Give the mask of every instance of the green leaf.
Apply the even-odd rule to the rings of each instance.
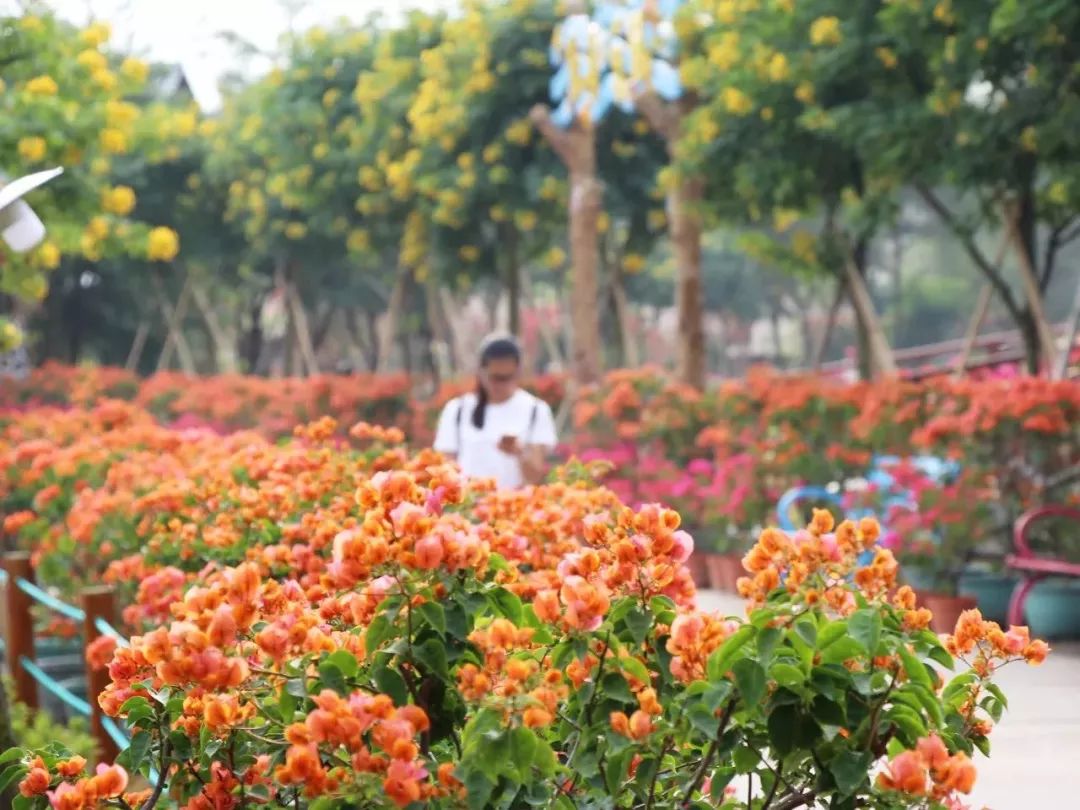
[[[706,706],[700,703],[696,703],[691,705],[687,710],[687,716],[694,728],[706,737],[710,738],[715,736],[718,729],[719,721],[714,712],[709,710]]]
[[[401,706],[408,702],[408,693],[407,686],[403,678],[397,670],[384,666],[379,666],[372,673],[372,677],[379,691],[389,696],[394,701],[395,705]]]
[[[990,757],[991,751],[991,746],[989,738],[985,736],[981,736],[972,738],[972,742],[977,749],[986,757]]]
[[[375,653],[392,633],[393,625],[385,614],[381,613],[371,621],[365,633],[365,647],[369,656]]]
[[[640,645],[645,639],[652,625],[652,619],[651,615],[636,605],[632,609],[627,612],[624,621],[634,640]]]
[[[966,690],[977,678],[976,674],[970,670],[956,675],[945,687],[942,693],[943,699],[950,702],[953,698],[962,694],[966,694]]]
[[[343,696],[348,696],[352,690],[343,673],[336,665],[326,662],[319,664],[318,670],[320,679],[324,687],[334,691]]]
[[[856,640],[872,656],[876,655],[880,641],[882,626],[882,619],[880,613],[875,608],[864,608],[853,613],[848,620],[848,630],[850,637]]]
[[[634,703],[636,702],[627,682],[621,674],[616,672],[608,672],[603,677],[600,684],[601,694],[608,698],[620,701],[624,703]]]
[[[650,677],[647,668],[637,658],[627,657],[618,660],[618,666],[633,677],[646,684],[650,683]]]
[[[142,766],[149,751],[152,742],[151,735],[145,731],[138,731],[132,736],[130,744],[126,752],[128,761],[132,772],[138,772]]]
[[[425,602],[416,609],[426,623],[442,636],[446,635],[447,626],[445,610],[438,602]]]
[[[478,769],[469,771],[462,780],[467,792],[467,802],[470,810],[483,810],[487,807],[492,793],[496,785],[495,781]]]
[[[830,725],[838,727],[844,727],[846,723],[846,716],[842,705],[819,695],[813,701],[811,705],[811,711],[815,719],[822,725]]]
[[[357,675],[359,667],[356,658],[348,650],[339,649],[330,654],[323,662],[337,667],[345,677],[352,678]]]
[[[29,771],[24,765],[20,764],[8,767],[0,773],[0,796],[17,780],[22,778]]]
[[[1004,709],[1008,710],[1008,701],[1002,690],[995,683],[986,683],[985,687],[1001,704]]]
[[[782,686],[790,688],[801,685],[805,680],[805,675],[802,670],[793,665],[781,662],[777,662],[769,669],[769,676]]]
[[[856,659],[867,654],[862,644],[851,637],[843,637],[823,649],[821,653],[821,659],[823,663],[841,663],[850,659]]]
[[[939,728],[945,725],[945,721],[944,712],[939,698],[931,689],[917,684],[911,684],[910,687],[912,692],[918,700],[921,706],[931,718],[935,726]]]
[[[760,761],[760,756],[757,751],[746,746],[737,746],[732,753],[732,760],[737,772],[743,774],[749,773],[757,766]]]
[[[812,620],[804,618],[795,622],[794,628],[797,634],[809,645],[813,647],[817,642],[817,629]]]
[[[508,750],[509,760],[516,767],[519,778],[524,781],[530,777],[538,740],[534,732],[527,728],[518,726],[509,733]]]
[[[729,766],[725,766],[716,769],[713,773],[711,782],[710,797],[715,806],[719,806],[723,798],[725,789],[735,776],[736,772],[735,768]]]
[[[738,653],[747,642],[754,636],[756,629],[752,626],[747,625],[740,628],[721,644],[709,657],[707,664],[707,674],[710,680],[714,681],[723,679],[731,668],[732,663]]]
[[[831,621],[822,628],[819,634],[818,648],[824,649],[839,640],[846,637],[848,631],[846,621]]]
[[[523,608],[520,598],[504,588],[495,588],[488,595],[493,605],[500,614],[519,627],[523,625]]]
[[[444,680],[449,678],[448,662],[444,645],[436,639],[430,638],[414,649],[416,658],[432,672]]]
[[[914,746],[916,742],[927,734],[927,729],[924,719],[910,707],[898,703],[889,709],[887,716],[903,733],[909,746]]]
[[[952,670],[955,666],[955,662],[952,656],[942,647],[931,647],[928,654],[930,658],[948,670]]]
[[[869,752],[857,753],[853,751],[843,750],[829,764],[829,769],[834,778],[841,795],[847,797],[855,794],[858,789],[867,783],[872,756]]]
[[[766,688],[766,678],[764,670],[759,663],[751,659],[743,658],[736,662],[732,668],[734,672],[736,685],[747,708],[751,708],[760,703],[765,694]]]
[[[919,684],[929,689],[933,688],[933,681],[926,667],[907,648],[905,644],[902,643],[898,645],[897,650],[902,662],[906,673],[913,683]]]
[[[30,753],[24,749],[18,747],[9,749],[1,754],[0,755],[0,765],[3,765],[13,761],[20,760],[25,757],[29,757]]]
[[[778,628],[772,627],[768,627],[759,630],[756,641],[758,653],[758,659],[763,667],[768,667],[775,652],[776,648],[782,637],[783,631]]]
[[[785,756],[793,751],[796,746],[795,737],[795,732],[799,719],[797,706],[785,705],[777,708],[771,712],[767,720],[767,724],[770,746],[774,752],[781,756]]]

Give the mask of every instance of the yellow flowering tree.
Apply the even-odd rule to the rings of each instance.
[[[522,266],[531,260],[561,269],[560,247],[565,228],[565,191],[557,159],[535,135],[528,120],[529,109],[546,99],[549,77],[547,50],[556,17],[553,0],[517,0],[507,3],[468,2],[461,15],[448,21],[438,45],[425,51],[421,58],[422,80],[409,111],[410,138],[418,150],[418,201],[430,226],[430,255],[439,280],[460,284],[492,279],[507,292],[511,332],[521,330]]]
[[[33,195],[32,204],[48,227],[48,239],[33,252],[19,256],[4,255],[0,247],[0,292],[34,306],[48,295],[48,277],[60,269],[77,277],[90,266],[116,257],[146,256],[150,248],[149,228],[132,222],[131,216],[138,203],[133,189],[114,178],[114,161],[129,151],[141,109],[131,100],[142,91],[149,71],[146,63],[108,48],[109,27],[97,22],[82,31],[48,13],[35,11],[0,19],[0,151],[0,172],[10,177],[57,166],[65,168],[63,175]]]
[[[863,74],[868,96],[859,104],[840,104],[833,114],[839,132],[846,133],[873,175],[909,182],[928,207],[952,233],[1022,335],[1029,370],[1065,366],[1057,363],[1047,307],[1061,301],[1060,316],[1074,293],[1072,280],[1059,271],[1061,251],[1080,236],[1080,147],[1075,136],[1080,113],[1075,45],[1080,33],[1080,5],[1068,2],[1025,3],[1011,0],[978,3],[938,0],[927,3],[888,3],[862,24],[877,44]],[[987,231],[1001,232],[986,239]]]
[[[871,246],[878,227],[897,210],[896,186],[870,175],[861,154],[837,128],[832,111],[839,102],[855,104],[866,98],[866,88],[857,80],[864,67],[859,61],[870,43],[859,29],[859,16],[841,0],[691,0],[687,10],[696,23],[688,32],[695,40],[681,66],[684,83],[702,102],[686,119],[677,150],[678,171],[706,179],[705,195],[711,211],[724,220],[750,226],[778,241],[788,263],[834,275],[854,306],[860,333],[860,367],[863,374],[896,372],[895,363],[866,281]],[[759,260],[778,254],[755,239],[754,254]]]

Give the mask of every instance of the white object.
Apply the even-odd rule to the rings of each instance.
[[[63,172],[62,167],[24,176],[4,185],[0,190],[0,235],[12,250],[21,253],[33,249],[44,239],[46,231],[45,226],[22,197],[43,185]]]
[[[476,429],[471,420],[477,401],[476,395],[471,393],[451,400],[444,408],[440,416],[434,446],[436,450],[447,455],[455,455],[463,473],[471,478],[494,479],[501,489],[519,488],[524,482],[520,464],[518,459],[501,451],[498,446],[503,436],[516,436],[520,445],[535,445],[551,450],[558,444],[553,414],[548,404],[526,391],[518,389],[505,403],[487,403],[483,429]]]

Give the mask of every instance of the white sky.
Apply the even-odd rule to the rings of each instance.
[[[216,83],[219,75],[236,65],[233,49],[217,35],[222,32],[232,32],[262,50],[272,50],[280,36],[292,26],[299,30],[320,24],[328,25],[343,17],[360,20],[381,9],[389,21],[393,19],[392,9],[398,12],[413,8],[428,10],[455,8],[455,0],[287,0],[47,0],[46,4],[63,17],[83,25],[91,18],[106,20],[112,25],[115,44],[157,61],[182,63],[199,101],[213,108],[217,102]],[[26,0],[0,0],[0,13],[11,14],[30,4]],[[297,11],[290,22],[290,6]]]

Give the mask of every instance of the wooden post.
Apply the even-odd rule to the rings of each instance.
[[[97,744],[100,761],[110,763],[114,761],[119,751],[103,725],[104,714],[99,705],[98,698],[110,683],[110,679],[107,668],[95,669],[87,661],[87,699],[91,707],[91,730]],[[82,593],[83,608],[85,613],[84,626],[84,636],[87,647],[103,634],[97,627],[97,618],[112,623],[115,619],[115,603],[113,590],[109,587],[99,586],[84,589]]]
[[[15,697],[31,709],[38,709],[38,692],[36,680],[21,666],[21,658],[35,659],[32,612],[32,599],[17,586],[17,580],[21,578],[33,582],[33,572],[30,553],[26,552],[10,552],[3,556],[3,567],[8,577],[6,588],[6,654],[10,673],[15,685]]]
[[[1046,316],[1036,270],[1024,244],[1020,229],[1020,212],[1018,206],[1007,206],[1005,214],[1008,226],[1008,234],[1018,258],[1019,262],[1021,280],[1028,300],[1028,306],[1036,328],[1041,346],[1047,375],[1052,376],[1057,368],[1055,338],[1049,321]]]

